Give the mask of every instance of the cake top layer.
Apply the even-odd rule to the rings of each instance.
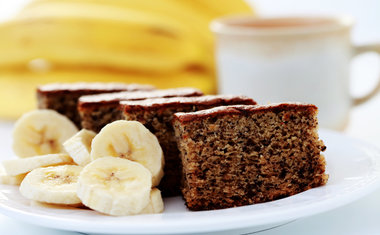
[[[148,90],[154,90],[155,88],[150,85],[133,84],[115,83],[102,83],[98,82],[94,83],[89,83],[82,82],[78,83],[53,83],[39,86],[37,89],[39,93],[51,93],[68,92],[72,92],[95,91],[127,91]]]
[[[175,119],[182,123],[192,122],[192,121],[205,119],[207,118],[220,116],[234,114],[245,115],[262,112],[269,111],[277,113],[277,112],[293,110],[300,111],[307,111],[315,113],[319,110],[315,105],[311,104],[302,103],[296,102],[291,102],[289,103],[276,103],[265,105],[240,105],[222,106],[208,109],[194,112],[190,112],[182,113],[184,112],[175,113],[174,116]]]
[[[120,104],[124,107],[124,111],[125,110],[136,108],[141,108],[145,109],[154,108],[169,107],[173,107],[187,105],[199,105],[210,106],[215,105],[221,103],[220,105],[231,103],[236,103],[240,102],[242,104],[251,104],[253,105],[257,103],[251,98],[245,96],[227,95],[205,95],[207,96],[191,97],[183,97],[161,98],[148,99],[137,101],[120,101]]]
[[[148,91],[136,91],[128,92],[128,91],[113,93],[107,93],[95,95],[89,95],[83,96],[79,99],[80,105],[83,105],[97,103],[105,103],[118,102],[122,100],[141,100],[149,98],[171,97],[182,96],[180,97],[195,96],[201,96],[204,94],[200,90],[193,88],[177,88],[173,89],[168,89]]]

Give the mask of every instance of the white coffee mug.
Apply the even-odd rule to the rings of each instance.
[[[250,96],[260,103],[296,101],[316,104],[319,108],[319,123],[321,127],[341,130],[347,125],[350,107],[364,102],[374,95],[380,88],[380,82],[372,92],[362,98],[353,98],[349,91],[349,71],[351,58],[360,53],[371,51],[380,52],[380,45],[352,46],[350,32],[354,21],[348,16],[330,17],[294,17],[272,18],[255,18],[251,16],[242,16],[217,19],[211,24],[211,28],[217,37],[217,44],[216,53],[219,83],[219,92],[225,94],[241,94]]]

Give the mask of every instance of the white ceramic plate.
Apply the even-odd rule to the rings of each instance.
[[[354,201],[373,191],[380,186],[380,150],[372,146],[359,141],[331,131],[321,130],[320,135],[327,145],[325,155],[327,162],[327,170],[330,175],[329,184],[287,198],[266,203],[220,210],[196,212],[191,212],[186,209],[180,197],[165,199],[165,210],[164,214],[121,217],[106,216],[89,210],[79,209],[66,209],[46,208],[33,206],[19,194],[17,187],[0,185],[0,212],[11,217],[33,224],[53,228],[89,233],[126,234],[163,234],[213,232],[249,228],[254,232],[264,227],[286,222],[330,210]]]

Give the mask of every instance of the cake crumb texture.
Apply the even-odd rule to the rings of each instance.
[[[314,105],[300,104],[276,104],[267,106],[251,105],[242,105],[216,108],[197,112],[174,114],[174,127],[182,162],[183,172],[182,192],[188,208],[192,210],[204,210],[226,208],[270,201],[293,195],[309,189],[326,184],[328,177],[325,173],[325,159],[320,153],[326,149],[323,141],[319,139],[317,131],[317,109]]]
[[[189,112],[206,109],[218,106],[242,104],[257,104],[254,100],[248,97],[238,96],[234,96],[208,95],[210,96],[190,97],[181,97],[165,98],[149,99],[138,101],[122,101],[123,109],[123,115],[125,120],[135,120],[140,122],[152,132],[158,139],[163,151],[165,159],[165,174],[161,182],[159,187],[164,196],[175,196],[180,195],[180,186],[182,167],[172,124],[173,114],[179,112]]]

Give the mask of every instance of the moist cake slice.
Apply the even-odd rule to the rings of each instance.
[[[78,104],[78,109],[81,119],[81,123],[83,128],[97,132],[99,132],[105,125],[114,121],[122,119],[122,113],[119,107],[119,102],[129,100],[141,100],[149,98],[158,98],[181,97],[189,97],[202,96],[203,94],[200,90],[193,88],[174,88],[176,89],[171,89],[148,91],[122,92],[112,93],[108,93],[93,95],[84,96],[80,97]]]
[[[182,169],[180,161],[179,153],[176,142],[172,125],[173,114],[177,112],[188,112],[206,109],[218,106],[241,104],[256,104],[256,102],[250,98],[242,96],[232,96],[218,95],[216,96],[186,97],[163,98],[140,100],[142,101],[121,101],[120,103],[122,106],[124,119],[129,120],[135,120],[140,122],[146,126],[152,133],[156,135],[164,152],[165,160],[165,175],[160,184],[160,188],[164,196],[172,196],[180,194],[180,189],[181,173]]]
[[[66,116],[76,124],[79,129],[81,127],[79,114],[77,110],[77,103],[80,96],[94,94],[115,92],[126,91],[153,90],[155,87],[148,85],[131,84],[113,83],[54,83],[52,84],[42,85],[37,88],[37,92],[38,108],[43,109],[52,109]]]
[[[261,106],[257,105],[241,105],[215,108],[191,113],[175,113],[173,123],[183,166],[183,179],[182,192],[188,208],[192,210],[206,210],[232,207],[270,201],[293,195],[317,186],[325,185],[329,177],[325,173],[325,159],[320,153],[325,150],[325,146],[318,136],[317,107],[313,105],[296,103],[284,103]]]

